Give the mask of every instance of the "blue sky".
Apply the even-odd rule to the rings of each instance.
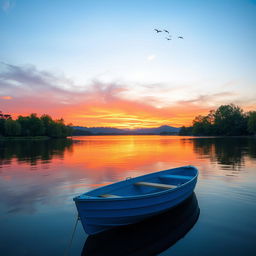
[[[38,93],[31,83],[30,93],[21,90],[20,95],[15,95],[15,87],[7,88],[6,82],[26,87],[22,79],[9,70],[9,64],[19,68],[29,76],[35,76],[31,70],[42,76],[50,74],[45,80],[55,80],[56,87],[63,90],[86,94],[91,92],[93,85],[103,86],[101,92],[114,85],[121,88],[114,96],[123,99],[148,104],[158,109],[169,107],[188,102],[204,110],[216,107],[221,104],[235,103],[249,109],[256,105],[255,75],[256,45],[256,1],[187,1],[139,0],[135,1],[83,0],[78,1],[20,0],[1,0],[0,21],[0,59],[1,63],[0,70],[0,85],[3,89],[0,97],[11,97],[17,100],[13,107],[2,98],[1,104],[6,111],[12,111],[19,101],[19,97],[32,97],[31,89]],[[172,40],[166,40],[167,33],[155,33],[154,28],[167,29],[172,36]],[[52,83],[45,83],[46,94],[52,87]],[[176,38],[183,35],[184,40]],[[7,82],[5,72],[9,73]],[[55,104],[58,97],[55,96]]]

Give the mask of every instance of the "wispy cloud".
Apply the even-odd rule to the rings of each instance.
[[[178,101],[179,104],[204,104],[202,105],[212,104],[216,105],[217,104],[223,104],[221,103],[226,102],[227,99],[231,100],[234,96],[237,96],[237,94],[233,92],[224,91],[224,92],[209,94],[200,95],[195,98],[193,98],[191,99]]]
[[[17,114],[28,114],[35,112],[39,114],[48,113],[55,118],[63,117],[67,121],[77,125],[92,126],[135,127],[151,127],[166,124],[177,126],[185,125],[190,123],[197,114],[206,114],[209,110],[219,106],[219,104],[232,102],[236,103],[237,95],[228,91],[216,93],[199,95],[183,98],[177,96],[184,90],[184,87],[173,87],[166,85],[159,84],[149,85],[142,85],[134,87],[119,83],[103,83],[97,80],[92,81],[90,84],[77,84],[72,80],[62,75],[58,75],[52,72],[39,70],[34,65],[19,66],[3,63],[0,64],[0,98],[1,110],[6,113]],[[245,106],[247,99],[243,99]],[[250,105],[256,104],[254,103],[250,101]]]
[[[2,10],[7,13],[8,12],[13,8],[14,8],[15,4],[15,1],[9,0],[6,0],[2,1]]]
[[[156,57],[156,55],[154,54],[150,54],[152,55],[147,56],[147,60],[149,61],[153,61]]]

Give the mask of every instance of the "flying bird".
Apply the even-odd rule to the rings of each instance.
[[[171,40],[173,39],[169,38],[166,37],[167,40]]]
[[[169,34],[169,31],[167,30],[162,30],[165,32]]]
[[[181,36],[178,36],[178,39],[185,39]]]
[[[154,30],[158,33],[163,31],[156,29],[155,29]]]

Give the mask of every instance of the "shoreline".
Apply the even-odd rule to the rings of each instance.
[[[55,138],[47,136],[0,136],[0,141],[7,141],[24,140],[41,140],[58,139],[67,139],[68,137],[59,138]]]
[[[224,135],[211,135],[207,136],[207,135],[202,136],[198,135],[187,135],[169,134],[170,135],[164,134],[91,134],[89,135],[73,135],[70,137],[83,137],[100,136],[136,136],[170,136],[185,137],[202,138],[224,138],[241,137],[256,138],[256,135],[234,135],[230,136]]]
[[[163,137],[170,136],[182,137],[195,138],[242,138],[256,138],[256,135],[247,135],[227,136],[223,135],[215,136],[211,135],[207,136],[207,135],[202,136],[196,135],[197,136],[192,135],[188,135],[168,134],[170,135],[164,134],[89,134],[87,135],[76,135],[59,138],[57,138],[46,136],[0,136],[0,141],[5,141],[24,140],[41,140],[60,139],[71,139],[74,137],[82,137],[101,136],[148,136],[165,136]]]
[[[0,141],[13,140],[46,140],[51,138],[47,136],[46,136],[0,136]]]

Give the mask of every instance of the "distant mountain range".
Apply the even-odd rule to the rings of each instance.
[[[77,126],[73,126],[74,131],[73,135],[127,135],[131,134],[133,135],[152,134],[160,135],[158,134],[165,135],[169,135],[176,134],[179,132],[180,128],[173,127],[171,126],[165,125],[160,127],[152,128],[148,128],[128,129],[123,129],[107,127],[90,127],[92,128]]]

